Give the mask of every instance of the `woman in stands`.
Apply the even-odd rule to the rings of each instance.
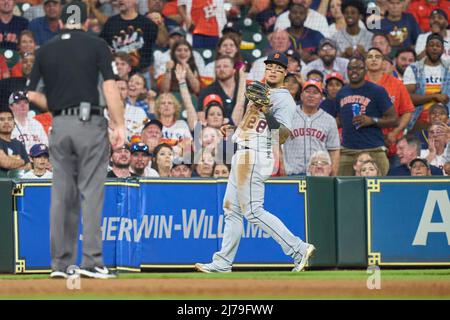
[[[169,177],[170,175],[171,169],[173,165],[174,154],[172,148],[169,144],[162,143],[155,148],[154,153],[154,158],[152,162],[152,168],[157,171],[160,177]]]
[[[175,74],[175,69],[177,65],[183,66],[186,70],[186,81],[190,92],[197,95],[199,94],[201,87],[200,75],[194,59],[192,46],[184,39],[183,39],[176,42],[170,51],[171,58],[166,65],[166,69],[161,81],[161,91],[165,93],[170,92],[179,92],[180,90]]]

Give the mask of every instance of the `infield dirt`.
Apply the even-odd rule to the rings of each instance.
[[[21,297],[42,299],[53,296],[70,299],[86,296],[92,297],[131,298],[135,297],[153,299],[256,299],[260,298],[277,299],[305,299],[309,298],[328,299],[343,298],[347,299],[372,298],[391,298],[398,299],[419,298],[450,299],[450,280],[445,279],[439,280],[383,280],[380,290],[369,290],[366,285],[366,280],[352,280],[330,279],[321,280],[311,279],[125,279],[99,280],[81,279],[80,290],[69,290],[65,280],[34,279],[32,280],[0,280],[0,299],[11,297],[19,298]]]

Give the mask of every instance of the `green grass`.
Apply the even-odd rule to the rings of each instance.
[[[370,275],[364,270],[330,270],[322,271],[313,270],[300,273],[294,273],[287,271],[271,271],[249,272],[245,271],[222,274],[205,274],[196,272],[156,273],[152,272],[138,273],[120,273],[118,279],[276,279],[301,279],[322,280],[331,279],[354,280],[366,279]],[[399,280],[450,280],[450,269],[417,269],[387,270],[381,269],[381,275],[384,279]],[[0,280],[15,280],[38,279],[48,279],[48,275],[44,274],[30,274],[26,275],[0,275]]]

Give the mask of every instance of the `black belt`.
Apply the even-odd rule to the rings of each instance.
[[[79,106],[74,106],[76,107],[70,107],[65,109],[59,110],[57,110],[53,112],[53,116],[65,115],[68,116],[77,116],[80,114],[80,110]],[[104,114],[104,107],[92,106],[90,112],[91,115],[96,115],[103,116]]]

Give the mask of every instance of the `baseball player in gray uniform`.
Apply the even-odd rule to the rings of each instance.
[[[339,165],[340,143],[338,130],[336,120],[330,115],[319,107],[323,97],[323,91],[322,84],[313,80],[308,80],[303,86],[301,97],[302,102],[302,106],[296,110],[292,122],[293,129],[291,131],[292,135],[283,146],[283,155],[285,172],[287,175],[306,174],[309,161],[312,154],[317,151],[328,151],[332,160],[332,170],[331,175],[337,175]]]
[[[224,234],[221,249],[213,255],[213,261],[207,264],[197,263],[194,268],[198,271],[207,273],[222,272],[231,272],[232,266],[243,231],[243,216],[251,223],[256,225],[278,242],[282,248],[283,252],[293,258],[295,266],[292,271],[298,272],[304,270],[305,266],[315,250],[314,246],[303,241],[291,233],[281,220],[264,209],[264,182],[271,176],[274,166],[273,145],[284,143],[291,133],[292,127],[292,121],[296,108],[295,102],[287,89],[283,87],[284,79],[287,73],[288,60],[285,54],[280,52],[275,52],[266,59],[265,79],[270,88],[270,102],[272,106],[267,110],[258,109],[251,101],[247,106],[247,110],[241,122],[233,135],[233,140],[237,145],[237,150],[232,159],[231,170],[223,203],[225,222]]]

